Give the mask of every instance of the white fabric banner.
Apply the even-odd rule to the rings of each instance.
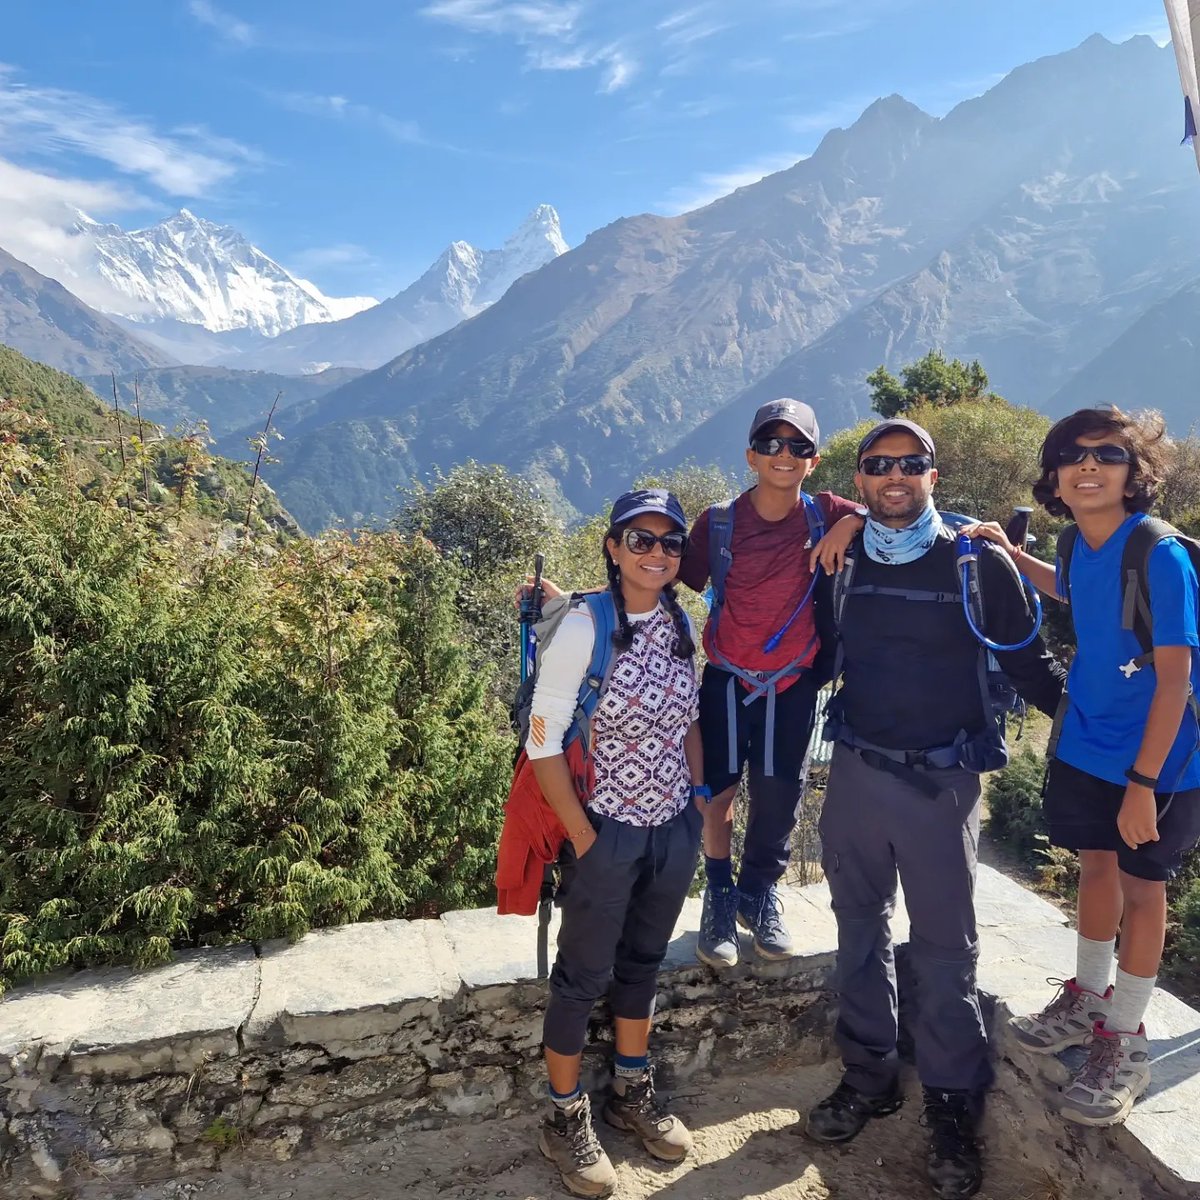
[[[1164,0],[1184,93],[1190,102],[1193,132],[1200,123],[1200,0]],[[1200,166],[1200,137],[1194,137],[1193,146]]]

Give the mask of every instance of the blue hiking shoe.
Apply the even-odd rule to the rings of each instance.
[[[753,933],[754,947],[757,954],[770,961],[792,957],[794,950],[792,939],[783,921],[783,909],[777,886],[773,884],[765,891],[755,895],[740,893],[737,915],[738,922]]]
[[[715,888],[710,886],[705,889],[704,895],[701,925],[698,937],[696,955],[701,962],[716,968],[737,966],[740,949],[736,921],[739,894],[735,888]]]

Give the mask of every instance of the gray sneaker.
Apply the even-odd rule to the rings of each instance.
[[[1009,1024],[1014,1037],[1026,1049],[1039,1054],[1055,1054],[1071,1046],[1082,1045],[1090,1040],[1094,1025],[1107,1017],[1113,990],[1111,984],[1103,996],[1080,988],[1074,979],[1062,981],[1050,978],[1049,983],[1059,983],[1060,989],[1049,1004],[1038,1013],[1011,1018]]]
[[[1127,1117],[1135,1101],[1149,1086],[1151,1078],[1150,1052],[1144,1025],[1134,1034],[1109,1032],[1102,1023],[1095,1027],[1087,1061],[1064,1091],[1060,1107],[1063,1116],[1075,1123],[1097,1126],[1118,1124]]]
[[[615,1172],[594,1131],[589,1097],[585,1094],[566,1109],[557,1108],[544,1121],[540,1132],[539,1147],[543,1155],[555,1164],[567,1189],[578,1197],[607,1197],[615,1190],[617,1180]]]
[[[782,905],[777,886],[773,884],[764,892],[756,895],[740,894],[737,918],[739,923],[753,933],[755,952],[764,958],[774,960],[791,957],[794,952],[793,942],[782,918]]]
[[[696,955],[701,962],[716,968],[737,966],[740,949],[736,921],[739,894],[735,888],[721,888],[707,887],[704,894],[701,924],[697,942]]]

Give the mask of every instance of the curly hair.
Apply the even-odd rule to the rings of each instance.
[[[1127,414],[1114,406],[1081,409],[1058,421],[1048,433],[1042,445],[1040,457],[1041,475],[1033,487],[1034,499],[1053,516],[1071,516],[1071,509],[1055,492],[1058,486],[1058,459],[1062,449],[1073,444],[1080,437],[1106,437],[1125,447],[1133,455],[1124,503],[1127,513],[1148,512],[1154,505],[1166,471],[1169,442],[1163,417],[1157,411],[1149,410]]]
[[[619,542],[626,526],[612,526],[605,535],[602,547],[610,589],[612,593],[619,626],[612,635],[613,643],[618,652],[629,650],[639,629],[628,618],[620,582],[620,571],[607,546],[608,539]],[[673,652],[676,657],[684,659],[692,657],[695,648],[686,616],[677,599],[674,584],[668,584],[662,590],[663,603],[674,624],[676,636]]]

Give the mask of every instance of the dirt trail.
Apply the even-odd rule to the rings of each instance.
[[[752,1077],[725,1077],[713,1083],[693,1083],[679,1090],[675,1107],[696,1134],[697,1153],[687,1164],[671,1169],[654,1164],[636,1142],[600,1122],[600,1135],[619,1174],[618,1200],[735,1200],[757,1196],[777,1200],[926,1200],[931,1196],[923,1176],[924,1133],[918,1124],[919,1102],[915,1085],[901,1113],[872,1123],[856,1142],[839,1150],[816,1146],[799,1133],[800,1114],[837,1084],[837,1064],[798,1068],[782,1061]],[[269,1164],[227,1156],[222,1171],[129,1191],[95,1183],[84,1191],[83,1200],[461,1200],[542,1200],[566,1194],[536,1147],[537,1116],[533,1114],[448,1129],[398,1134],[348,1146],[324,1147],[300,1162]],[[989,1178],[980,1200],[1054,1200],[1042,1176],[1024,1164],[1018,1136],[1010,1121],[990,1121]]]

